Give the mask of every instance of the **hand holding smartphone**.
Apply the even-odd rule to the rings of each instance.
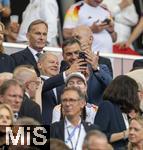
[[[79,59],[83,59],[85,63],[87,58],[87,56],[86,58],[85,52],[81,51],[80,53],[79,51]],[[87,66],[87,64],[82,65],[85,66]]]
[[[110,24],[111,20],[107,18],[106,19],[102,21],[102,23],[106,23],[107,25]]]

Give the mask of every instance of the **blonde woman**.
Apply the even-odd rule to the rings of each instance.
[[[0,73],[5,72],[12,72],[15,66],[14,61],[12,57],[4,53],[3,41],[4,39],[5,27],[3,23],[1,21],[0,24]]]
[[[13,114],[12,110],[10,106],[6,104],[0,104],[0,150],[3,149],[1,150],[5,150],[7,149],[6,142],[6,136],[5,138],[6,134],[6,129],[5,127],[13,124]]]
[[[143,116],[139,116],[137,117],[132,119],[130,123],[129,132],[129,138],[128,136],[129,141],[128,150],[143,150]]]

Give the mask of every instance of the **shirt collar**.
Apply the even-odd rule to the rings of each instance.
[[[38,53],[38,51],[37,51],[29,46],[28,47],[29,49],[34,56]],[[40,50],[40,53],[43,53],[43,49],[41,52]]]
[[[44,75],[40,75],[40,77],[46,80],[50,78],[50,77]]]
[[[29,99],[30,97],[30,96],[28,92],[25,92],[25,94]]]
[[[67,117],[65,117],[65,127],[67,128],[71,127],[74,128],[75,126],[69,121]],[[81,123],[81,119],[80,118],[78,125]]]

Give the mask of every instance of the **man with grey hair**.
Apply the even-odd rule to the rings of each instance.
[[[82,144],[85,136],[87,132],[94,129],[98,129],[98,127],[89,123],[83,121],[81,117],[82,111],[85,105],[85,94],[79,89],[75,87],[66,87],[63,92],[61,96],[61,100],[62,110],[64,113],[64,119],[61,120],[61,121],[51,124],[50,135],[51,138],[56,138],[61,140],[65,142],[65,144],[69,146],[71,149],[80,150],[82,149]]]
[[[41,112],[39,104],[36,104],[39,102],[40,104],[41,100],[42,99],[36,100],[35,101],[36,97],[36,92],[39,92],[39,95],[41,95],[41,91],[37,91],[39,86],[40,82],[38,79],[37,75],[33,67],[28,65],[23,65],[19,66],[15,69],[13,74],[13,78],[19,81],[22,85],[24,89],[24,95],[22,104],[19,115],[22,116],[24,115],[25,116],[31,117],[40,122],[41,124],[42,120]]]

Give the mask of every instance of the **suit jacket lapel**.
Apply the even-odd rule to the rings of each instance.
[[[59,128],[58,126],[59,132],[58,130],[59,139],[63,140],[64,142],[65,138],[64,132],[65,134],[64,130],[65,126],[64,123],[64,119],[62,119],[59,123]]]
[[[120,127],[120,129],[122,129],[126,130],[125,122],[123,118],[123,116],[120,109],[118,105],[115,105],[114,109],[115,108],[114,110],[115,112],[118,116],[117,115],[118,120],[118,124]]]
[[[29,49],[28,50],[28,46],[26,50],[25,50],[23,54],[25,58],[26,59],[30,62],[31,62],[32,65],[36,68],[37,68],[37,63],[33,55]]]
[[[64,84],[60,86],[59,85],[56,89],[57,93],[57,101],[59,105],[61,101],[61,100],[60,96],[61,98],[61,94],[65,86]]]
[[[53,90],[54,89],[50,90],[52,97],[53,100],[56,105],[58,104],[58,101]]]

